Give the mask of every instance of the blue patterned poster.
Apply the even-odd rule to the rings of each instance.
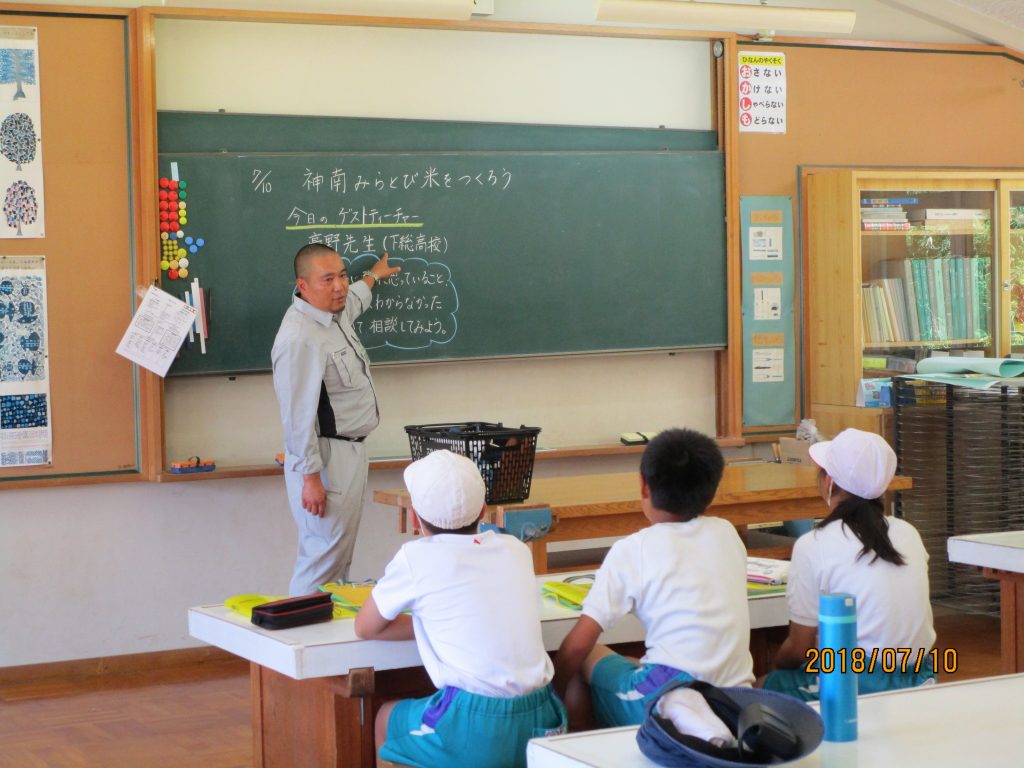
[[[45,258],[41,256],[0,256],[0,467],[43,465],[52,463],[52,439],[48,355],[49,345],[46,306]]]
[[[0,31],[0,201],[3,217],[0,221],[0,238],[22,239],[44,237],[44,221],[42,142],[37,28],[30,26],[1,26]]]

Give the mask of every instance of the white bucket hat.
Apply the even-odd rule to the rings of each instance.
[[[476,465],[469,458],[444,450],[437,450],[410,464],[404,471],[404,481],[411,498],[412,507],[421,519],[440,529],[455,530],[469,525],[477,520],[484,506],[486,491],[484,482]]]
[[[809,449],[810,458],[829,475],[838,487],[861,498],[874,499],[882,496],[896,473],[897,458],[893,450],[884,438],[876,434],[850,428],[839,433],[834,440],[812,444]]]

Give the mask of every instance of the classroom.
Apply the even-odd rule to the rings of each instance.
[[[859,321],[861,276],[842,257],[859,250],[858,192],[957,191],[963,199],[934,198],[936,207],[988,208],[996,232],[974,245],[1007,266],[1024,199],[1024,14],[1012,5],[968,0],[788,0],[781,5],[856,11],[853,32],[807,34],[596,21],[594,0],[478,0],[471,19],[404,18],[414,0],[385,3],[400,10],[373,15],[373,3],[350,0],[204,0],[0,2],[0,26],[37,28],[47,228],[0,239],[0,272],[10,257],[45,257],[51,461],[39,466],[0,466],[0,603],[8,620],[0,634],[0,692],[45,679],[73,689],[97,678],[136,675],[142,670],[199,668],[239,660],[189,633],[188,611],[243,593],[285,595],[295,558],[296,533],[276,456],[284,440],[267,353],[285,305],[274,267],[287,267],[306,234],[289,231],[286,243],[258,228],[279,177],[365,154],[401,174],[408,150],[484,174],[515,149],[510,199],[448,228],[481,250],[465,279],[475,290],[503,280],[482,306],[491,316],[474,324],[480,307],[460,295],[465,352],[433,344],[425,354],[370,350],[381,423],[365,441],[371,469],[350,576],[375,579],[411,533],[376,495],[401,487],[411,448],[404,426],[477,421],[541,427],[533,481],[636,472],[643,447],[622,445],[620,435],[684,426],[715,437],[729,463],[772,461],[772,446],[810,417],[828,438],[849,425],[894,437],[898,413],[853,405],[869,351]],[[148,287],[179,291],[161,271],[156,196],[159,176],[195,168],[189,203],[209,233],[190,270],[203,279],[203,257],[214,259],[207,357],[191,342],[163,378],[114,353]],[[785,55],[784,125],[757,131],[741,124],[737,72],[742,55]],[[1022,268],[990,285],[989,332],[959,346],[1001,358],[1024,352],[1013,323]],[[751,255],[759,226],[784,238],[772,265]],[[648,159],[678,155],[684,185],[648,171]],[[209,476],[174,474],[170,464],[195,456],[217,462]],[[240,331],[254,315],[271,324],[265,354]],[[248,672],[235,669],[244,700],[242,749],[251,751]],[[361,144],[323,144],[339,126],[365,131]],[[532,343],[517,348],[511,317],[536,318],[522,333]],[[1020,471],[1003,460],[985,482],[997,484]],[[506,229],[490,228],[502,204],[518,216]],[[903,462],[926,472],[939,454],[926,452]],[[594,157],[596,177],[574,165],[573,152]],[[754,295],[781,298],[782,311],[755,306]],[[573,311],[585,320],[562,337]],[[985,625],[998,649],[998,618]],[[203,198],[207,178],[225,185]],[[0,89],[12,82],[0,58]],[[223,215],[203,223],[204,206]],[[648,216],[658,227],[645,243]]]

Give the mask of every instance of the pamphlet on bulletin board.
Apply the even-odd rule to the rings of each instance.
[[[744,381],[743,396],[743,423],[744,427],[792,425],[797,421],[796,405],[799,385],[796,375],[796,297],[792,210],[792,199],[788,196],[741,196],[742,293]]]

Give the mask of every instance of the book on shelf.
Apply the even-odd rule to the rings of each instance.
[[[861,219],[903,221],[907,219],[907,215],[903,208],[898,206],[878,206],[874,207],[861,207]]]
[[[917,312],[918,316],[921,340],[928,341],[933,339],[933,323],[925,259],[916,258],[911,260]]]
[[[941,265],[942,278],[946,328],[946,337],[951,338],[959,338],[954,320],[955,316],[954,303],[954,298],[951,286],[950,275],[950,259],[946,258],[937,259]]]
[[[907,217],[912,221],[971,221],[989,219],[992,214],[989,209],[954,208],[915,208],[907,211]]]
[[[867,198],[861,198],[861,206],[882,206],[911,205],[917,205],[919,201],[917,197],[871,197]]]
[[[908,221],[904,221],[862,220],[862,231],[910,231],[913,225]]]
[[[862,357],[862,368],[865,370],[891,372],[906,373],[915,373],[917,369],[916,361],[908,358],[895,356],[866,355]]]

